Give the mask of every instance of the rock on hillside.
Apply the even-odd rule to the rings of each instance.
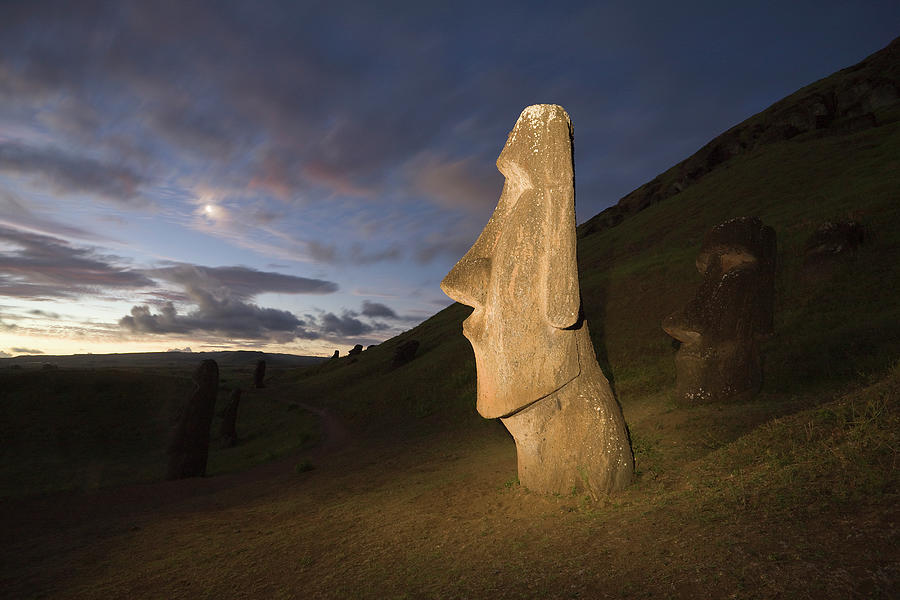
[[[886,47],[854,65],[805,87],[715,138],[691,156],[625,196],[615,205],[594,216],[579,228],[582,237],[617,225],[624,219],[654,204],[676,195],[733,157],[770,143],[787,140],[804,133],[815,132],[824,135],[846,133],[879,126],[876,111],[900,104],[900,38],[896,38]],[[898,114],[892,114],[890,120],[898,119]]]

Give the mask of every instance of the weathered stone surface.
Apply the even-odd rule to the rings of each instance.
[[[264,381],[266,370],[266,361],[262,359],[257,361],[256,366],[254,372],[254,386],[257,388],[265,388]]]
[[[203,360],[193,375],[195,386],[190,398],[182,409],[168,449],[169,459],[166,479],[177,479],[205,475],[207,462],[211,425],[217,394],[219,376],[217,363],[213,360]]]
[[[232,447],[237,444],[238,438],[236,428],[236,422],[237,414],[242,392],[241,388],[234,388],[231,393],[229,403],[223,413],[220,434],[222,441],[224,447]]]
[[[582,319],[575,252],[574,178],[571,123],[565,111],[557,105],[534,105],[523,110],[496,163],[506,181],[496,209],[477,241],[440,284],[446,295],[475,309],[463,324],[463,332],[473,346],[476,360],[478,412],[486,418],[501,418],[516,440],[521,484],[537,491],[567,493],[576,488],[598,494],[622,489],[632,478],[633,458],[620,407],[596,361],[586,322]]]
[[[407,340],[397,346],[392,363],[394,367],[399,367],[411,361],[415,358],[417,352],[420,345],[418,340],[413,339],[411,340]]]
[[[353,356],[361,354],[363,350],[363,346],[360,344],[356,344],[352,349],[348,351],[348,356]]]
[[[676,354],[676,396],[687,403],[699,403],[723,400],[736,395],[757,392],[761,384],[761,358],[759,352],[759,339],[773,332],[776,243],[775,232],[755,217],[740,217],[718,225],[707,233],[696,261],[697,268],[704,276],[697,293],[684,309],[673,314],[664,320],[663,329],[681,343]]]

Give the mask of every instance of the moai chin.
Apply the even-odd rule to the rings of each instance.
[[[759,340],[773,331],[776,248],[776,232],[756,217],[739,217],[717,225],[706,234],[696,261],[697,270],[703,274],[703,280],[695,295],[685,308],[667,317],[663,322],[663,329],[681,343],[676,355],[676,395],[680,401],[690,404],[713,402],[756,393],[761,388],[762,374]]]
[[[440,284],[443,291],[452,298],[475,309],[463,323],[463,333],[472,345],[476,359],[477,409],[486,418],[500,418],[516,441],[520,483],[535,491],[568,493],[574,489],[599,494],[619,490],[629,483],[633,474],[633,456],[621,409],[596,360],[586,321],[582,315],[576,259],[574,195],[573,133],[568,113],[558,105],[533,105],[522,111],[496,163],[506,180],[497,207],[478,239]]]

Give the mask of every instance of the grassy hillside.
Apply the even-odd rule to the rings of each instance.
[[[0,372],[4,498],[0,495],[0,525],[11,539],[0,555],[0,587],[14,597],[179,597],[556,598],[583,597],[896,598],[900,592],[900,537],[896,528],[900,490],[900,264],[900,105],[874,109],[875,126],[800,132],[751,147],[723,160],[665,202],[653,202],[613,227],[581,226],[577,245],[582,295],[598,358],[617,391],[631,434],[638,472],[634,484],[613,498],[535,494],[517,484],[514,442],[498,422],[481,419],[475,411],[475,360],[460,325],[471,309],[454,304],[411,330],[355,356],[272,370],[268,388],[247,394],[237,421],[245,442],[230,451],[212,450],[210,471],[219,477],[96,490],[126,481],[152,481],[165,467],[160,445],[174,400],[189,392],[188,371],[159,376],[147,370]],[[752,400],[688,407],[673,402],[674,346],[659,325],[665,316],[684,305],[702,280],[693,263],[705,231],[728,218],[756,215],[778,232],[776,331],[765,343],[764,390]],[[867,243],[814,272],[804,269],[805,242],[822,223],[849,219],[865,225]],[[299,404],[323,407],[350,430],[337,448],[312,450],[302,445],[315,437],[314,420]],[[411,338],[421,342],[416,358],[400,367],[392,364],[397,345]],[[251,377],[248,366],[223,370],[220,394]],[[37,497],[36,492],[77,487],[82,493]],[[243,467],[278,456],[285,458],[251,470]]]
[[[167,465],[166,446],[179,409],[193,390],[190,367],[173,369],[33,370],[0,370],[0,499],[67,490],[87,491],[115,485],[161,480]],[[220,368],[220,387],[212,431],[208,473],[212,475],[246,468],[313,444],[319,435],[315,416],[266,388],[259,390],[251,388],[252,366]],[[240,409],[237,431],[242,443],[235,448],[222,448],[219,438],[220,416],[234,387],[244,388]],[[276,382],[283,374],[274,368],[268,380]]]

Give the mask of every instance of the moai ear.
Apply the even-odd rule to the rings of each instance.
[[[574,197],[574,173],[572,157],[572,131],[566,117],[568,135],[548,137],[555,143],[566,145],[547,155],[560,157],[546,166],[548,170],[543,191],[547,219],[546,224],[547,263],[545,269],[545,315],[551,325],[560,329],[571,327],[578,321],[580,309],[580,297],[577,266]]]

